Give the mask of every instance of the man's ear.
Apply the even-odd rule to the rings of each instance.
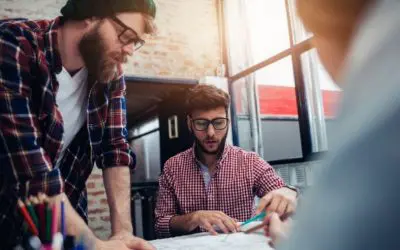
[[[83,23],[86,29],[88,29],[88,30],[93,28],[96,24],[100,22],[100,18],[96,17],[89,17],[91,18],[87,18],[83,20]]]
[[[191,119],[189,115],[188,114],[186,118],[187,120],[187,125],[190,132],[192,132],[191,123]]]

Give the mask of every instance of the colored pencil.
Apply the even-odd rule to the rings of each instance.
[[[61,202],[61,232],[63,236],[64,240],[65,240],[66,235],[65,220],[65,202],[64,197],[62,197]]]
[[[245,234],[248,234],[256,231],[263,228],[263,227],[267,225],[265,222],[262,222],[261,224],[248,229],[249,230],[244,231]],[[294,214],[292,213],[286,213],[281,216],[280,217],[281,220],[284,221],[288,218]]]
[[[38,218],[32,204],[29,200],[30,199],[26,199],[25,203],[29,213],[37,229],[39,227],[39,223]]]
[[[58,207],[58,203],[56,202],[55,201],[53,205],[52,224],[52,232],[51,232],[53,236],[54,238],[54,236],[58,231],[59,220]]]
[[[244,222],[240,225],[241,227],[254,221],[261,220],[268,214],[266,213],[268,212],[264,211],[259,214],[255,216]]]
[[[38,230],[35,225],[26,208],[25,204],[19,199],[18,201],[18,205],[23,216],[29,227],[31,231],[34,235],[39,235]]]
[[[50,243],[52,240],[52,208],[50,204],[47,196],[45,194],[43,197],[45,209],[46,211],[46,226],[45,224],[46,232],[46,238],[45,238],[47,243]]]
[[[39,213],[38,211],[39,216],[40,228],[40,239],[41,239],[43,243],[45,243],[46,237],[46,208],[44,202],[44,194],[39,194],[38,196],[39,202],[38,207]]]

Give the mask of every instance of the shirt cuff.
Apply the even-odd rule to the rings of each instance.
[[[35,175],[33,178],[25,182],[25,185],[20,185],[20,195],[26,197],[32,195],[36,195],[40,192],[45,194],[49,196],[54,196],[59,194],[64,191],[64,182],[61,176],[61,172],[60,172],[59,168],[44,173]]]
[[[98,168],[103,169],[108,168],[119,167],[123,166],[128,167],[132,170],[134,170],[136,166],[136,157],[134,153],[130,150],[124,151],[126,150],[115,149],[115,150],[108,152],[104,153],[97,159],[96,164]]]
[[[172,236],[170,229],[170,222],[172,217],[174,217],[174,215],[168,215],[158,219],[156,225],[156,230],[158,238],[167,238]]]

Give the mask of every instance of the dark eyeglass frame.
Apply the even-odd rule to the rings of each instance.
[[[216,118],[211,120],[205,119],[192,119],[191,117],[191,120],[193,127],[196,131],[207,131],[209,127],[211,123],[213,127],[216,130],[223,130],[227,128],[229,122],[229,118],[221,117]],[[205,129],[200,129],[196,128],[195,121],[202,121],[207,122]],[[219,120],[224,120],[226,122],[224,127],[222,128],[216,128],[215,124],[214,123]]]
[[[130,44],[133,43],[135,47],[135,51],[141,48],[145,43],[145,41],[138,36],[137,32],[122,22],[118,17],[114,16],[112,16],[111,19],[123,28],[123,30],[118,36],[118,40],[125,46]],[[128,31],[132,32],[135,36],[134,38],[130,38],[130,39],[126,41],[125,40],[120,38],[124,35],[124,33]]]

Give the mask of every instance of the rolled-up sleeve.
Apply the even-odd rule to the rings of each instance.
[[[53,169],[53,165],[49,156],[40,145],[40,139],[42,135],[39,128],[38,118],[35,113],[31,111],[31,94],[30,83],[31,79],[30,58],[25,53],[15,37],[11,34],[4,31],[0,34],[0,162],[2,174],[8,177],[11,183],[15,183],[19,188],[20,195],[28,195],[42,192],[48,195],[55,195],[63,192],[63,181],[59,169]]]
[[[155,230],[158,238],[164,238],[173,236],[170,230],[170,222],[171,218],[177,215],[177,201],[173,186],[173,181],[171,177],[168,173],[168,167],[169,163],[168,160],[165,164],[163,173],[159,179],[159,190],[158,194],[156,207],[155,212],[156,221],[155,226]]]
[[[115,86],[111,92],[111,97],[110,97],[106,124],[102,141],[102,152],[96,163],[100,169],[115,167],[129,167],[134,170],[136,163],[136,158],[127,141],[128,131],[126,127],[126,101],[125,97],[126,87],[125,81],[122,76],[119,80],[114,82]]]

